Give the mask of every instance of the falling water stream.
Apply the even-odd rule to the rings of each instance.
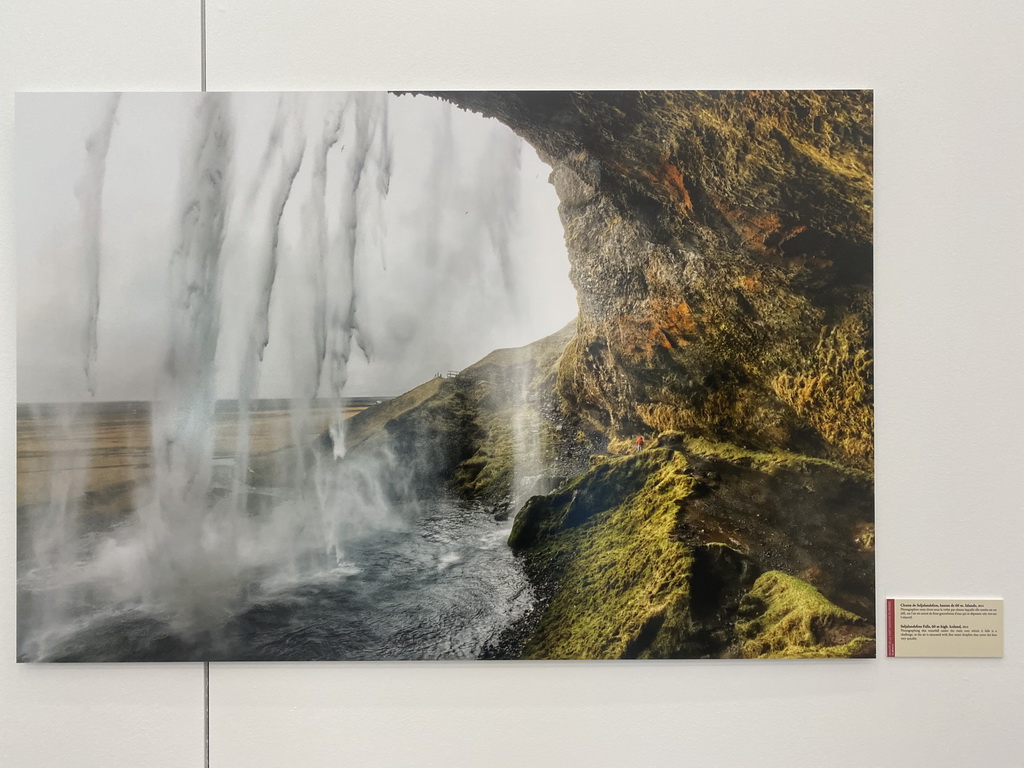
[[[131,409],[104,401],[23,407],[19,412],[19,460],[36,455],[46,487],[19,507],[19,659],[46,660],[474,658],[528,610],[534,598],[506,543],[510,522],[497,522],[485,509],[419,489],[388,443],[345,455],[345,406],[353,373],[365,383],[390,379],[387,372],[374,378],[374,365],[417,360],[460,346],[457,338],[426,342],[422,326],[441,325],[431,290],[474,290],[481,302],[506,306],[505,323],[525,316],[524,277],[515,270],[523,142],[499,125],[485,128],[469,161],[452,133],[453,108],[429,99],[415,132],[420,170],[402,168],[393,128],[396,96],[364,94],[279,96],[261,138],[246,116],[254,110],[241,96],[197,94],[186,103],[170,212],[166,211],[167,316],[158,334],[167,341],[149,396]],[[104,328],[133,321],[129,302],[103,293],[103,274],[119,269],[105,247],[103,234],[118,224],[103,195],[113,180],[107,161],[117,153],[123,99],[109,98],[86,144],[84,169],[75,186],[80,213],[75,252],[86,278],[78,362],[88,401],[105,390]],[[518,490],[539,467],[537,425],[519,417],[513,425]],[[260,446],[267,393],[288,398],[280,419],[291,437],[273,451]],[[131,453],[133,472],[96,489],[108,456]],[[420,187],[419,202],[394,216],[388,193],[398,184]],[[425,267],[418,279],[402,272],[398,242]],[[102,495],[129,500],[125,509],[96,507]],[[473,323],[473,307],[442,297]],[[377,286],[397,280],[387,300]],[[48,448],[21,451],[31,438]]]

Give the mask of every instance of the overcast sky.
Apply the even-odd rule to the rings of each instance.
[[[230,144],[216,359],[217,392],[220,397],[237,397],[264,290],[269,286],[269,339],[259,369],[258,397],[294,397],[309,391],[318,356],[317,329],[322,305],[345,310],[354,292],[356,326],[345,391],[351,395],[398,395],[440,371],[463,368],[493,349],[524,344],[558,330],[577,313],[555,196],[547,178],[550,169],[505,126],[427,97],[329,94],[233,94],[227,102]],[[20,94],[16,106],[16,179],[18,272],[18,401],[88,400],[90,307],[98,299],[92,372],[97,400],[149,399],[159,391],[174,322],[169,262],[181,238],[182,205],[195,162],[188,149],[195,133],[200,94],[127,94],[118,101],[107,94]],[[339,248],[347,232],[355,232],[354,279]],[[326,370],[313,388],[329,395]],[[317,221],[323,219],[327,238],[318,240]],[[284,200],[279,229],[273,223]]]

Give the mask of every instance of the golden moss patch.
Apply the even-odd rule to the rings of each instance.
[[[715,442],[701,438],[685,438],[679,435],[667,434],[659,436],[659,442],[667,442],[680,439],[690,453],[707,458],[727,460],[732,463],[743,464],[769,473],[778,468],[788,468],[797,469],[814,466],[827,467],[840,471],[851,476],[868,479],[870,475],[862,470],[845,466],[829,460],[812,457],[784,450],[761,451],[744,448],[730,443]]]
[[[771,385],[775,393],[809,421],[821,435],[854,465],[870,471],[873,460],[873,430],[874,424],[872,375],[873,361],[870,349],[869,331],[862,315],[847,315],[836,327],[824,328],[806,369],[796,373],[787,370],[776,376]]]
[[[693,480],[685,474],[687,464],[683,455],[662,448],[627,457],[607,460],[584,475],[560,495],[562,504],[549,511],[549,518],[561,528],[556,535],[541,537],[531,555],[546,568],[560,572],[559,587],[524,654],[532,658],[618,658],[626,655],[646,626],[658,622],[687,604],[692,557],[688,548],[670,536],[676,524],[678,503],[691,493]],[[574,514],[585,519],[574,527]]]
[[[871,627],[855,615],[834,605],[809,584],[775,570],[758,580],[739,604],[744,560],[757,568],[763,549],[743,544],[744,536],[768,535],[781,548],[802,524],[793,510],[807,504],[808,526],[821,517],[813,498],[871,483],[866,473],[828,460],[782,451],[758,451],[669,432],[652,439],[642,453],[616,457],[594,457],[592,468],[552,495],[531,498],[516,516],[508,544],[525,555],[530,576],[548,599],[523,654],[533,658],[630,658],[733,654],[756,657],[861,656],[872,652]],[[850,510],[836,509],[843,529],[821,546],[863,550],[864,542],[854,543],[853,536],[866,534],[868,526],[849,522]],[[795,553],[789,560],[776,554],[772,565],[816,582],[817,561]],[[733,551],[736,568],[707,568],[699,555],[717,548]],[[786,510],[745,498],[769,488],[788,495]]]
[[[759,611],[758,615],[750,620],[737,622],[736,632],[741,641],[741,655],[746,658],[776,658],[847,657],[870,656],[874,651],[874,640],[863,619],[834,605],[812,586],[801,580],[778,571],[770,571],[760,576],[745,598],[741,611],[751,612]]]

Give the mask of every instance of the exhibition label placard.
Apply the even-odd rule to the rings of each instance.
[[[1003,599],[933,599],[887,599],[887,657],[1003,657]]]

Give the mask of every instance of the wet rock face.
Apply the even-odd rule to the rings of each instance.
[[[551,163],[580,307],[577,333],[561,361],[557,388],[569,406],[611,437],[668,429],[763,449],[785,448],[870,470],[873,455],[871,293],[872,257],[872,106],[870,93],[850,91],[795,92],[624,92],[442,93],[434,94],[507,123]]]
[[[874,552],[860,545],[857,535],[865,526],[873,525],[873,491],[870,478],[863,473],[847,471],[836,465],[807,464],[766,469],[748,461],[689,455],[689,470],[699,483],[679,505],[677,535],[680,540],[699,546],[717,542],[741,552],[762,571],[776,570],[795,575],[812,584],[838,606],[869,617],[874,605]]]
[[[785,453],[758,453],[673,435],[640,454],[596,458],[591,468],[551,494],[531,498],[516,515],[508,544],[524,556],[524,564],[540,598],[536,619],[522,634],[511,655],[544,658],[667,658],[870,655],[873,650],[873,549],[862,534],[873,530],[872,488],[867,474],[829,461]]]

